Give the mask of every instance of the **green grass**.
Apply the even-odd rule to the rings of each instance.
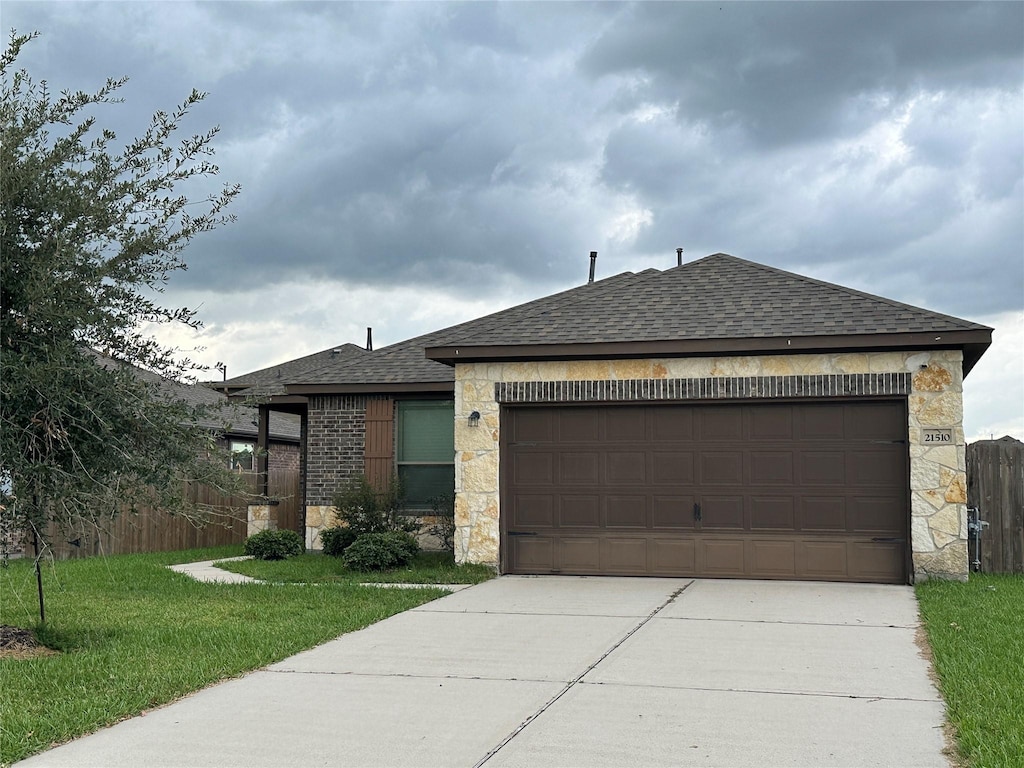
[[[0,764],[7,764],[219,681],[268,664],[347,632],[352,631],[446,594],[434,589],[399,590],[364,587],[344,582],[314,590],[278,585],[236,585],[200,583],[164,568],[166,564],[241,555],[238,547],[175,553],[105,557],[60,562],[44,567],[48,622],[36,635],[60,655],[30,659],[0,659]],[[32,561],[12,561],[0,571],[0,623],[34,629],[38,617]]]
[[[956,729],[961,760],[973,768],[1010,768],[1024,765],[1024,576],[973,574],[967,583],[931,580],[917,586],[916,590],[951,722]]]
[[[346,569],[340,558],[325,556],[318,553],[310,553],[280,561],[261,561],[257,560],[237,561],[217,564],[220,568],[271,582],[302,583],[351,583],[374,582],[433,584],[476,584],[495,577],[495,570],[487,566],[473,564],[455,565],[451,553],[439,552],[421,552],[409,567],[376,573],[353,572]]]

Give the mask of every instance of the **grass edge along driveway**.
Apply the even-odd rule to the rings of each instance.
[[[169,702],[214,683],[240,675],[447,594],[438,589],[383,589],[342,582],[314,590],[267,584],[204,584],[166,569],[165,565],[241,555],[241,547],[103,557],[57,562],[44,567],[48,625],[39,629],[32,560],[11,561],[0,570],[0,623],[36,629],[38,638],[60,654],[26,659],[0,658],[0,765],[5,765]]]
[[[967,582],[929,580],[916,586],[921,615],[933,654],[935,668],[947,707],[947,717],[956,731],[960,762],[972,768],[998,768],[1024,765],[1024,575],[972,574]]]

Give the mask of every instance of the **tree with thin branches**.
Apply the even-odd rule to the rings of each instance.
[[[194,309],[164,306],[160,299],[171,275],[186,268],[185,251],[191,239],[233,220],[226,210],[240,187],[214,183],[213,142],[219,129],[179,139],[181,121],[207,96],[195,90],[173,111],[157,111],[143,135],[118,148],[115,132],[98,126],[97,114],[121,101],[116,95],[127,79],[109,79],[95,93],[64,91],[55,96],[45,81],[35,82],[26,70],[14,68],[20,52],[37,36],[12,34],[0,61],[3,100],[0,104],[0,500],[4,540],[23,535],[35,545],[37,565],[48,528],[84,521],[100,524],[118,514],[145,506],[186,514],[192,512],[183,480],[229,488],[233,477],[214,455],[214,436],[199,424],[205,415],[175,394],[175,385],[192,382],[198,367],[179,350],[160,344],[152,334],[153,323],[200,327]],[[40,620],[46,621],[40,581]]]

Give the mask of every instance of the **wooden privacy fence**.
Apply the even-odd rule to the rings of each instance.
[[[59,528],[51,524],[48,537],[53,556],[58,559],[117,554],[133,554],[218,546],[243,543],[246,537],[248,497],[224,495],[206,486],[190,483],[187,490],[190,500],[215,509],[204,523],[147,507],[134,514],[123,513],[97,527],[90,522],[80,522],[70,527]],[[288,527],[302,533],[301,502],[299,498],[299,474],[297,470],[272,470],[269,474],[269,494],[281,500],[276,509],[280,528]],[[246,480],[252,493],[257,491],[257,474],[248,472]],[[32,552],[29,544],[27,555]]]
[[[989,523],[981,532],[980,558],[972,543],[970,554],[971,561],[980,560],[980,571],[990,573],[1024,573],[1024,443],[1013,438],[1005,437],[998,440],[978,441],[967,446],[968,506],[978,508],[980,519]]]

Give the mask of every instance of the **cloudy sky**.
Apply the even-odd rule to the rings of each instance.
[[[598,276],[674,264],[677,245],[691,258],[724,252],[994,326],[995,343],[966,382],[968,437],[1024,433],[1024,3],[467,3],[3,2],[3,27],[42,33],[18,61],[53,87],[94,90],[109,76],[129,75],[122,104],[100,108],[97,118],[126,141],[143,130],[152,111],[177,105],[193,87],[211,94],[187,121],[190,133],[220,125],[217,147],[222,180],[242,183],[234,225],[196,240],[188,251],[189,271],[175,277],[166,293],[168,304],[198,306],[206,328],[197,336],[164,330],[161,337],[185,347],[203,346],[200,361],[225,361],[232,376],[345,342],[363,343],[369,325],[377,347],[585,282],[590,249],[599,251]]]

